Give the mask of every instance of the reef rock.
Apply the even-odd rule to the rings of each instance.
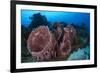
[[[41,26],[35,29],[35,30],[30,33],[27,43],[27,46],[29,51],[36,60],[37,61],[48,61],[56,57],[55,47],[56,43],[55,39],[53,38],[47,26]]]

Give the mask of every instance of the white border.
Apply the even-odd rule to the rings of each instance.
[[[16,69],[31,68],[47,67],[62,66],[66,66],[81,65],[94,64],[94,10],[92,9],[78,8],[63,7],[57,7],[43,6],[28,5],[16,5]],[[90,52],[90,60],[76,61],[67,61],[53,62],[44,62],[30,63],[21,63],[21,25],[20,27],[21,23],[21,9],[37,10],[42,10],[57,11],[64,11],[68,12],[66,11],[75,12],[79,12],[90,13],[90,37],[91,35],[90,40],[90,49],[91,47]]]

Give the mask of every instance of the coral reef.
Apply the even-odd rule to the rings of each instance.
[[[55,23],[54,24],[54,25],[56,28],[54,31],[55,36],[52,35],[52,32],[51,34],[47,26],[41,26],[31,32],[28,39],[27,44],[27,46],[30,52],[34,58],[38,61],[49,61],[55,59],[53,58],[57,58],[57,60],[62,60],[66,58],[69,54],[71,52],[72,48],[71,43],[72,45],[73,40],[76,35],[76,31],[73,26],[69,25],[67,27],[61,28],[61,24],[57,22]]]
[[[73,52],[68,58],[67,60],[85,60],[88,59],[86,60],[90,59],[90,55],[89,57],[90,53],[90,50],[88,45],[87,47],[83,48],[79,48],[78,50]]]
[[[83,59],[81,60],[89,59],[90,55],[90,51],[86,51],[91,49],[89,48],[91,47],[86,48],[88,47],[85,47],[90,45],[90,35],[88,30],[87,32],[87,28],[85,24],[83,23],[80,25],[72,23],[72,24],[67,23],[63,21],[62,23],[62,21],[56,22],[56,21],[52,23],[48,21],[46,17],[40,13],[35,13],[37,14],[33,14],[30,18],[32,20],[28,27],[26,27],[23,25],[21,25],[21,61],[22,63],[27,62],[35,62],[39,61],[37,62],[48,61],[53,61],[70,60],[78,60]],[[85,48],[85,53],[84,51]]]

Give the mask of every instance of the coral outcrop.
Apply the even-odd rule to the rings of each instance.
[[[72,46],[71,45],[75,36],[76,36],[76,31],[74,27],[70,25],[67,25],[67,27],[62,28],[62,25],[60,23],[56,22],[55,24],[54,22],[54,28],[55,26],[54,32],[54,37],[51,32],[50,34],[50,31],[47,26],[40,26],[31,32],[28,39],[27,44],[28,49],[31,54],[32,54],[33,58],[34,58],[38,61],[50,61],[54,59],[58,60],[62,60],[66,58],[70,53],[72,49]]]

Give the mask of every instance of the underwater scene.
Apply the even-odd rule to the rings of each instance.
[[[21,63],[36,62],[40,62],[57,61],[63,61],[80,60],[89,60],[90,58],[90,13],[78,12],[71,12],[53,11],[47,11],[29,10],[21,10]]]

